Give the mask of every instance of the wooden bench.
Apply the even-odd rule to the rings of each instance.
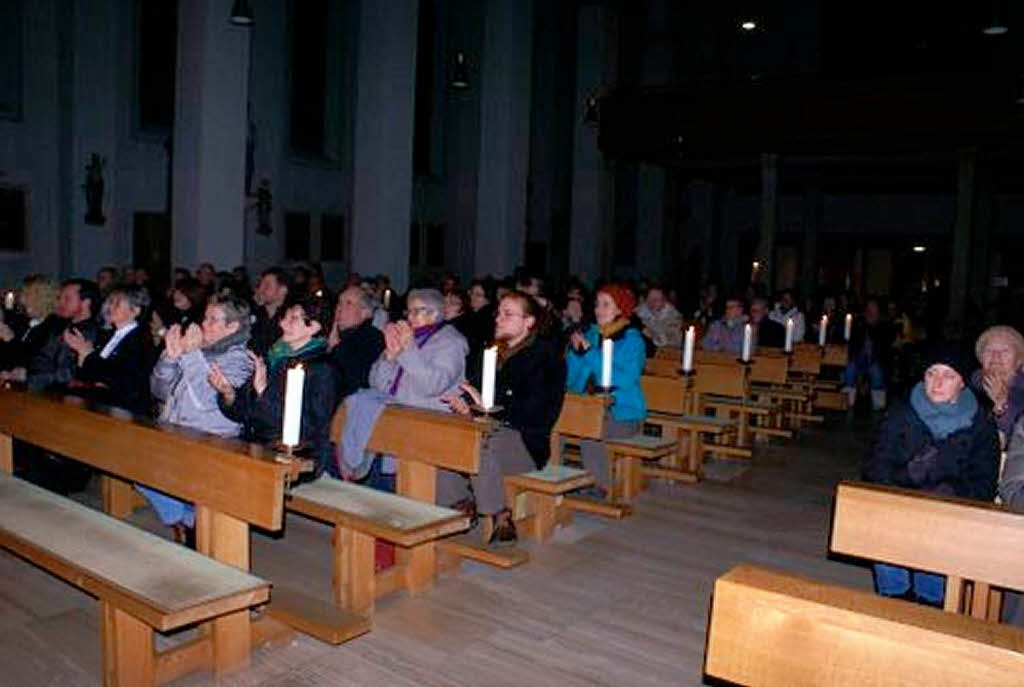
[[[481,449],[486,439],[496,428],[494,422],[486,418],[469,418],[449,412],[422,409],[395,404],[387,406],[380,415],[367,445],[367,450],[389,455],[397,459],[398,469],[396,491],[401,496],[430,504],[436,503],[437,469],[446,469],[465,474],[478,474]],[[436,577],[439,569],[438,550],[450,557],[443,567],[455,567],[458,559],[466,558],[505,568],[521,565],[530,559],[528,553],[519,547],[485,548],[479,539],[466,535],[451,535],[444,539],[426,541],[415,546],[398,548],[395,566],[378,574],[376,584],[378,595],[397,589],[405,589],[414,595],[429,586]],[[341,442],[346,410],[343,404],[333,416],[331,433],[332,441]]]
[[[1009,687],[1024,682],[1024,633],[1017,629],[953,615],[931,608],[832,585],[760,567],[741,565],[715,580],[705,655],[705,675],[734,684],[779,687],[822,685],[873,687],[905,685],[979,685]]]
[[[512,504],[512,510],[518,532],[522,535],[533,538],[542,543],[549,540],[557,525],[567,525],[571,523],[573,511],[566,503],[566,494],[594,484],[594,476],[584,470],[558,464],[547,464],[544,469],[505,477],[506,503]]]
[[[213,663],[215,647],[209,634],[158,654],[154,650],[153,630],[165,632],[234,612],[247,612],[250,607],[267,602],[270,584],[234,567],[219,562],[0,471],[0,545],[99,599],[101,607],[101,639],[105,685],[118,686],[161,684]]]
[[[285,590],[295,603],[277,604],[280,589],[275,587],[275,601],[267,611],[279,619],[326,642],[337,644],[369,631],[377,590],[374,563],[375,539],[381,539],[407,549],[465,530],[470,526],[468,515],[449,509],[324,476],[315,481],[294,487],[287,496],[288,510],[334,525],[332,585],[334,600],[339,612],[330,619],[296,610],[309,606],[311,601],[298,602],[307,595],[298,590]]]
[[[993,504],[938,496],[920,492],[855,482],[842,482],[837,486],[830,549],[835,553],[946,575],[945,607],[946,611],[968,613],[974,617],[998,620],[1001,597],[992,587],[1024,590],[1024,562],[1020,550],[1024,535],[1024,513]]]
[[[251,524],[273,532],[282,529],[285,485],[299,474],[300,462],[279,456],[261,447],[167,425],[82,401],[75,397],[66,397],[0,389],[0,471],[13,472],[13,438],[88,464],[103,473],[104,509],[119,510],[132,502],[130,483],[140,483],[196,505],[196,550],[215,559],[246,571],[250,568],[249,528]],[[212,621],[213,667],[216,673],[246,664],[253,644],[286,628],[268,623],[251,624],[248,610],[219,616]]]

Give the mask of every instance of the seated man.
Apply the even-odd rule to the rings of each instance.
[[[876,300],[870,299],[865,303],[863,319],[854,321],[849,345],[849,356],[843,379],[843,390],[848,396],[849,408],[855,405],[857,394],[856,383],[859,375],[866,374],[871,387],[872,407],[876,410],[884,410],[886,403],[886,371],[888,367],[895,333],[890,325],[882,319],[879,305]]]
[[[246,384],[252,375],[255,366],[246,347],[249,337],[249,306],[236,297],[215,297],[209,301],[201,327],[193,323],[183,332],[180,325],[171,326],[165,337],[165,348],[151,375],[151,392],[163,406],[159,416],[162,421],[226,437],[237,437],[241,432],[242,426],[224,415],[218,404],[218,390],[210,383],[211,367],[215,366],[232,387],[237,388]],[[174,528],[176,539],[184,542],[194,530],[195,516],[193,506],[148,488],[138,485],[138,490],[147,498],[163,523]]]
[[[767,302],[763,297],[756,297],[751,300],[750,309],[750,320],[753,330],[753,339],[756,346],[772,348],[783,348],[785,343],[785,328],[768,317]],[[794,336],[794,341],[798,340]]]
[[[64,340],[64,331],[75,330],[86,342],[95,343],[99,334],[99,328],[94,316],[100,304],[99,291],[93,282],[82,279],[70,279],[62,284],[57,304],[57,316],[63,319],[62,326],[53,328],[47,341],[30,361],[26,380],[29,388],[34,390],[49,389],[64,391],[77,375],[77,356]]]
[[[769,316],[770,319],[785,328],[787,321],[792,319],[793,325],[793,339],[794,343],[804,341],[806,334],[806,324],[804,315],[799,309],[796,304],[792,291],[787,289],[781,292],[777,305],[771,312]]]
[[[331,361],[338,375],[337,388],[338,399],[343,399],[359,389],[369,388],[369,375],[372,365],[379,357],[384,348],[384,337],[381,331],[373,326],[372,318],[374,310],[372,298],[359,286],[350,286],[339,294],[334,314],[334,321],[328,341]]]
[[[564,395],[566,369],[558,346],[551,340],[537,335],[540,328],[539,318],[545,312],[531,296],[514,290],[503,297],[498,305],[494,336],[499,349],[494,402],[502,407],[497,416],[502,425],[488,440],[481,455],[479,473],[470,478],[475,498],[475,509],[464,477],[449,471],[438,471],[437,502],[491,518],[491,532],[487,544],[516,542],[517,535],[510,511],[505,507],[503,477],[544,467],[549,460],[551,431],[560,413]],[[480,405],[481,369],[469,372],[474,383],[464,383],[462,388],[476,404]],[[464,396],[454,391],[444,397],[454,411],[468,416],[471,412]]]
[[[656,347],[679,347],[682,342],[682,317],[678,310],[666,298],[663,288],[658,285],[652,285],[648,290],[645,301],[637,308],[636,313],[644,325],[643,334],[652,340]]]
[[[735,353],[738,357],[742,352],[742,347],[746,318],[744,312],[744,303],[741,297],[734,295],[726,299],[724,316],[710,325],[702,343],[703,350],[712,352],[721,351]]]
[[[276,444],[281,442],[288,369],[297,363],[305,367],[301,410],[300,437],[303,453],[313,459],[315,465],[313,477],[319,477],[323,472],[339,477],[337,465],[333,459],[329,435],[331,418],[336,406],[335,374],[329,361],[325,333],[330,327],[331,312],[327,300],[313,296],[288,307],[280,322],[281,336],[269,350],[266,360],[252,353],[254,372],[251,382],[238,390],[216,364],[211,365],[210,381],[220,394],[220,408],[226,417],[242,425],[244,439],[265,444]]]

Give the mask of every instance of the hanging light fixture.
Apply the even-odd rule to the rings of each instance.
[[[251,26],[253,23],[253,15],[248,0],[234,0],[231,12],[230,23],[237,26]]]
[[[458,90],[464,90],[469,88],[469,72],[465,54],[459,50],[456,55],[450,83],[451,88]]]

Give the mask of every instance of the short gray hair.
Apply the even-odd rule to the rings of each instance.
[[[208,302],[208,306],[215,306],[220,308],[224,315],[225,323],[229,324],[233,322],[238,323],[239,327],[238,331],[247,334],[250,329],[250,309],[248,303],[244,300],[231,293],[226,293],[213,296]]]
[[[113,303],[114,298],[120,298],[125,300],[130,306],[139,309],[139,315],[136,319],[144,314],[150,306],[151,302],[150,294],[145,288],[135,285],[118,285],[111,289],[107,296],[105,303]]]
[[[372,295],[358,285],[354,285],[348,287],[341,292],[338,297],[339,299],[347,292],[352,292],[357,295],[359,307],[368,313],[372,315],[375,308],[376,302]]]
[[[439,317],[443,315],[444,309],[444,297],[439,290],[429,289],[413,289],[408,292],[407,297],[407,305],[411,305],[413,301],[418,301],[424,307],[432,311]]]
[[[1024,337],[1015,328],[1004,325],[995,325],[985,330],[976,341],[975,352],[980,362],[986,348],[996,339],[1004,339],[1014,350],[1019,360],[1024,362]]]

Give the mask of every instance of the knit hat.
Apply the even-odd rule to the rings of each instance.
[[[947,343],[941,342],[932,345],[924,359],[924,370],[926,371],[931,367],[938,364],[946,365],[957,372],[965,385],[969,382],[971,371],[966,357],[960,349]]]
[[[604,293],[610,297],[615,303],[621,313],[621,317],[628,319],[633,315],[636,305],[636,297],[630,288],[621,284],[609,284],[601,287],[598,291],[598,294]]]

